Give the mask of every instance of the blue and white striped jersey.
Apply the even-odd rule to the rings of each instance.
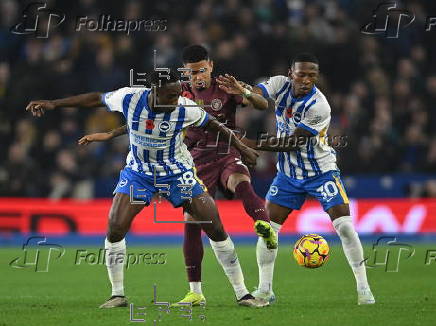
[[[190,126],[200,127],[205,125],[209,119],[209,115],[194,102],[184,97],[179,96],[178,105],[172,112],[162,113],[155,112],[150,109],[147,99],[150,89],[146,88],[132,88],[126,87],[114,91],[102,94],[102,100],[110,111],[117,111],[123,113],[128,129],[130,148],[126,161],[126,166],[137,172],[152,175],[155,170],[157,176],[167,176],[182,173],[194,167],[193,160],[183,141],[185,129]],[[186,109],[184,105],[191,105]]]
[[[292,178],[299,179],[304,179],[322,174],[328,171],[334,170],[338,170],[336,163],[336,153],[333,148],[328,145],[327,138],[327,132],[331,117],[331,109],[324,95],[314,86],[310,93],[303,97],[298,99],[293,97],[291,89],[292,83],[288,77],[284,76],[275,76],[270,78],[266,81],[257,85],[262,91],[265,98],[269,97],[276,101],[275,110],[277,137],[282,137],[293,134],[297,127],[303,128],[311,132],[315,136],[305,144],[300,146],[299,150],[287,152],[282,152],[278,153],[278,157],[277,170]]]

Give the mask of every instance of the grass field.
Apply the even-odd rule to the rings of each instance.
[[[274,305],[264,309],[251,309],[237,306],[229,284],[209,247],[205,251],[203,275],[203,291],[208,301],[206,308],[193,308],[192,321],[179,315],[188,313],[173,308],[169,314],[163,313],[158,325],[324,325],[374,325],[378,326],[411,325],[436,325],[436,262],[425,265],[426,249],[436,249],[436,244],[415,246],[416,254],[407,260],[400,260],[399,272],[385,272],[384,266],[368,269],[368,274],[377,303],[371,306],[357,306],[354,278],[346,262],[340,247],[334,245],[330,261],[320,269],[310,270],[299,267],[292,259],[289,250],[282,244],[276,264],[274,289],[278,300]],[[1,277],[0,294],[0,326],[20,325],[134,325],[129,320],[129,308],[102,310],[95,308],[109,297],[109,285],[104,265],[75,264],[76,249],[66,248],[65,255],[59,259],[51,261],[48,272],[36,272],[33,266],[22,269],[12,268],[9,264],[13,259],[24,254],[21,249],[0,249],[0,273]],[[160,248],[129,248],[129,252],[135,253],[154,252],[165,253],[166,264],[144,264],[131,266],[126,272],[126,290],[128,298],[136,306],[146,306],[146,324],[153,325],[153,320],[158,318],[158,307],[153,305],[153,284],[157,284],[157,300],[174,302],[185,294],[187,288],[181,248],[175,246]],[[254,246],[237,246],[247,285],[251,289],[257,285],[257,268]],[[95,253],[99,249],[87,249]],[[202,322],[201,315],[207,318]],[[134,318],[143,318],[136,314]],[[141,311],[134,308],[135,313]]]

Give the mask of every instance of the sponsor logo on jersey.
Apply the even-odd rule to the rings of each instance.
[[[161,132],[169,132],[167,131],[171,130],[171,126],[172,127],[170,122],[166,121],[163,121],[159,123],[158,128]]]
[[[211,106],[214,111],[218,111],[222,108],[223,104],[221,100],[217,98],[211,101]]]
[[[125,179],[124,179],[120,180],[120,181],[118,185],[119,187],[123,187],[128,184],[126,183],[129,182]]]
[[[169,140],[160,138],[156,138],[146,135],[146,136],[133,133],[131,135],[131,140],[133,144],[137,145],[151,149],[164,149],[168,147],[169,145]]]

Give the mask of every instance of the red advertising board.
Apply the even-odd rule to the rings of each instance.
[[[74,232],[84,235],[104,234],[107,226],[107,218],[111,203],[110,199],[85,201],[71,200],[64,200],[54,201],[46,199],[8,198],[0,198],[0,232],[41,232],[49,234],[62,234]],[[405,199],[378,200],[352,200],[350,204],[357,231],[364,233],[388,232],[399,233],[409,233],[436,232],[436,199],[417,200]],[[183,230],[183,224],[182,209],[173,209],[167,201],[146,207],[134,220],[131,231],[138,234],[181,234]],[[292,213],[283,227],[282,232],[297,233],[319,232],[324,233],[333,231],[329,218],[316,201],[308,201],[301,210]],[[251,233],[253,225],[251,218],[246,214],[240,201],[217,201],[221,218],[227,231],[231,233]],[[156,217],[153,215],[156,208]]]

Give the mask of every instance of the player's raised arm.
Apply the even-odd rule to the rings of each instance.
[[[220,88],[229,94],[242,95],[243,97],[243,105],[252,105],[256,109],[260,110],[264,110],[268,109],[268,101],[262,96],[253,92],[247,84],[238,81],[232,76],[228,74],[223,75],[225,76],[220,75],[216,80]]]
[[[76,107],[91,108],[103,106],[105,105],[102,101],[102,93],[96,92],[87,93],[61,99],[51,100],[42,100],[32,101],[27,105],[26,110],[31,112],[33,116],[41,117],[47,110],[53,110],[60,107]]]
[[[204,127],[207,130],[219,133],[223,136],[225,140],[230,141],[230,144],[234,146],[240,152],[245,163],[250,167],[256,166],[256,161],[259,153],[254,150],[246,145],[240,140],[238,138],[233,132],[233,131],[223,125],[214,119],[210,119]]]
[[[274,111],[276,107],[275,101],[277,100],[277,96],[281,94],[288,86],[290,82],[286,76],[278,75],[279,76],[274,76],[265,81],[260,83],[253,87],[249,86],[252,92],[261,96],[267,100],[268,104],[268,109]],[[243,87],[248,87],[247,85]]]
[[[122,125],[124,126],[119,127],[107,132],[101,133],[97,133],[86,135],[79,139],[78,142],[79,145],[87,145],[92,142],[99,141],[106,141],[117,137],[122,135],[127,134],[127,125]]]
[[[262,96],[266,95],[259,86],[252,86],[248,85],[243,87],[249,88],[252,92],[261,96]],[[268,110],[274,111],[275,109],[276,103],[275,105],[275,100],[269,97],[264,98],[267,100],[268,104]]]

